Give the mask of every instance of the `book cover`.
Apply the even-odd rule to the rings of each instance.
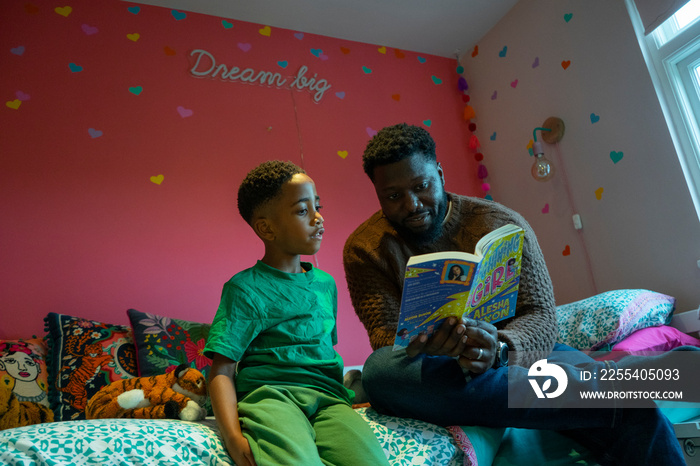
[[[394,349],[404,348],[422,332],[430,337],[446,318],[452,316],[476,319],[492,323],[514,316],[520,277],[524,231],[519,226],[508,224],[486,235],[477,243],[474,253],[455,251],[438,252],[410,257],[406,267],[401,307]]]

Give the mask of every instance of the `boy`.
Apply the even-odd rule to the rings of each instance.
[[[238,190],[238,210],[265,245],[264,256],[256,265],[237,274],[224,285],[221,301],[212,325],[205,351],[213,359],[209,387],[213,409],[227,450],[237,465],[313,465],[330,464],[375,465],[388,464],[382,449],[368,425],[351,407],[352,392],[343,387],[343,362],[333,346],[336,342],[337,289],[332,276],[300,260],[300,255],[312,255],[319,251],[324,231],[318,196],[312,179],[301,169],[290,162],[270,161],[260,165],[247,175]]]

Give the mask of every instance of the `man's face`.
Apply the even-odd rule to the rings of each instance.
[[[426,159],[420,153],[416,153],[401,161],[374,168],[374,185],[383,213],[402,237],[421,244],[426,244],[435,240],[441,233],[443,220],[447,209],[447,198],[444,188],[444,175],[440,164]]]

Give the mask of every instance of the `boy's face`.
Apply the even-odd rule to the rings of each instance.
[[[296,174],[282,187],[280,195],[270,201],[267,216],[274,234],[273,245],[282,253],[286,255],[314,255],[320,248],[324,231],[323,224],[324,220],[319,211],[321,207],[313,180],[305,174]]]

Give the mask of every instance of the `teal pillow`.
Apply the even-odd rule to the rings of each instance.
[[[645,328],[659,326],[669,323],[675,307],[675,298],[664,294],[642,289],[623,289],[610,291],[579,301],[557,307],[556,314],[559,327],[558,342],[580,350],[595,350],[608,345],[614,345],[635,331]]]

